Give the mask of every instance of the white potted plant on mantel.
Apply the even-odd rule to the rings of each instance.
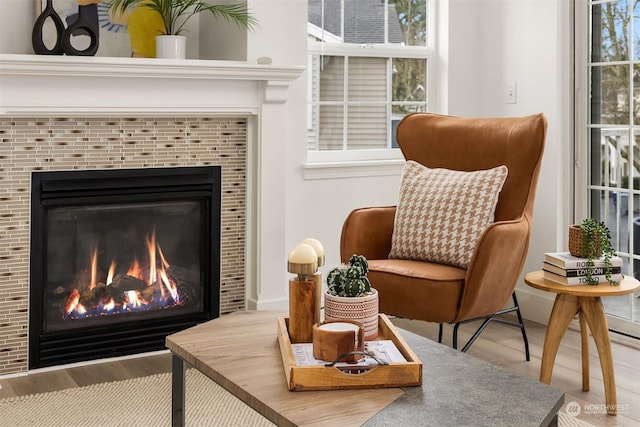
[[[209,11],[214,17],[221,18],[245,28],[252,29],[257,25],[257,20],[250,14],[246,5],[242,4],[211,5],[204,1],[192,0],[112,0],[109,4],[110,12],[114,15],[129,16],[129,27],[136,13],[146,13],[146,17],[140,20],[146,29],[157,34],[147,34],[146,37],[155,37],[155,56],[159,58],[167,58],[184,59],[186,55],[186,37],[180,34],[185,30],[185,25],[189,20],[200,12]],[[132,49],[134,46],[134,34],[130,29],[129,33],[132,40]],[[135,34],[135,37],[144,37],[144,34]],[[134,48],[134,57],[136,52]]]

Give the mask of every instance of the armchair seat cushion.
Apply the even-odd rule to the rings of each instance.
[[[379,296],[380,311],[387,314],[416,319],[423,319],[427,313],[431,321],[442,322],[452,322],[456,317],[458,305],[464,286],[467,270],[454,266],[430,262],[411,260],[388,259],[369,260],[369,271],[368,276],[372,286],[378,290]],[[433,297],[438,294],[438,298]]]

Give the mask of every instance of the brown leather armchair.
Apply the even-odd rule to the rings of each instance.
[[[521,328],[528,361],[529,357],[528,342],[514,290],[523,269],[529,246],[535,192],[541,163],[546,134],[547,122],[543,114],[512,118],[463,118],[425,113],[417,113],[405,117],[397,127],[397,141],[406,160],[413,160],[429,168],[441,168],[464,171],[484,170],[506,164],[508,173],[497,203],[494,222],[481,235],[467,269],[448,265],[414,260],[389,259],[396,206],[357,209],[350,213],[343,225],[340,248],[341,258],[344,263],[354,254],[363,254],[369,261],[369,280],[379,293],[381,312],[401,317],[440,323],[439,341],[442,342],[442,323],[454,324],[453,348],[457,348],[457,333],[459,324],[483,319],[482,324],[461,351],[466,351],[492,319]],[[495,317],[513,311],[517,314],[518,323],[511,322]],[[511,296],[514,306],[504,309]]]

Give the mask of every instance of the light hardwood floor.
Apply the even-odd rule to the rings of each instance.
[[[616,417],[603,414],[604,392],[600,367],[595,345],[591,341],[590,356],[590,392],[581,392],[580,336],[578,332],[570,329],[563,339],[556,360],[551,384],[565,391],[565,403],[576,402],[580,405],[582,412],[577,418],[597,426],[640,426],[640,342],[619,343],[612,334],[612,348],[614,361],[618,404],[622,405]],[[40,370],[25,376],[0,377],[0,398],[19,396],[130,378],[171,371],[171,361],[169,353],[163,353],[90,365],[67,367],[44,371]],[[530,322],[526,322],[531,354],[531,362],[525,362],[522,339],[518,329],[493,322],[470,349],[468,353],[525,376],[538,380],[540,361],[546,326]],[[402,328],[437,341],[438,328],[437,324],[401,319],[393,319],[393,323]],[[459,327],[459,349],[473,331],[473,323]],[[452,326],[445,325],[443,344],[451,345]]]

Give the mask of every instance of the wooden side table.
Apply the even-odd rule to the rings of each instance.
[[[612,415],[617,415],[617,403],[613,363],[607,322],[601,297],[622,295],[630,293],[640,289],[640,282],[630,276],[625,275],[619,286],[612,286],[606,283],[595,286],[585,285],[567,286],[545,279],[542,271],[534,271],[525,275],[525,283],[535,289],[557,293],[549,321],[544,342],[540,374],[540,381],[546,384],[550,384],[554,363],[561,339],[573,318],[578,314],[580,323],[582,358],[582,391],[589,391],[589,356],[588,335],[590,329],[598,351],[603,376],[607,414]]]

